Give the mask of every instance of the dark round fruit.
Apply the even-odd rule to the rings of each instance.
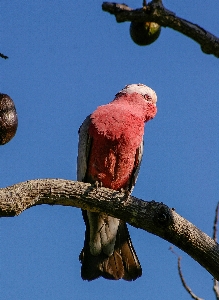
[[[0,145],[3,145],[9,142],[14,136],[16,132],[18,124],[18,120],[15,106],[13,101],[8,95],[0,93]]]
[[[149,45],[150,44],[154,42],[159,36],[161,31],[161,27],[159,24],[152,22],[131,22],[130,27],[130,35],[133,41],[137,44],[141,46]]]

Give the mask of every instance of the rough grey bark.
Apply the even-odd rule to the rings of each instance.
[[[195,41],[200,44],[202,51],[207,54],[212,54],[218,58],[219,56],[219,38],[215,36],[201,27],[186,20],[179,17],[177,17],[175,13],[168,10],[164,7],[161,0],[152,0],[148,5],[143,7],[139,9],[133,9],[129,7],[125,4],[121,4],[112,2],[103,2],[102,7],[103,10],[111,14],[115,15],[117,22],[136,21],[143,22],[155,22],[164,27],[168,27],[173,29],[187,36]]]
[[[98,188],[91,184],[60,179],[39,179],[20,183],[12,186],[0,189],[0,217],[7,217],[19,215],[24,210],[36,205],[46,204],[55,205],[72,206],[96,212],[103,211],[114,217],[122,219],[133,226],[145,230],[166,240],[183,250],[201,265],[215,278],[219,281],[219,245],[212,239],[188,221],[175,212],[175,210],[168,207],[164,204],[153,201],[144,201],[131,196],[125,193],[104,188]]]

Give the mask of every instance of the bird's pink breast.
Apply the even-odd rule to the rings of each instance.
[[[136,150],[140,145],[142,141],[144,130],[144,119],[140,115],[133,112],[128,108],[118,105],[109,104],[99,107],[91,116],[91,124],[89,129],[89,133],[92,138],[92,144],[88,168],[88,175],[92,181],[98,181],[102,182],[103,186],[114,189],[118,189],[126,187],[132,173],[135,162],[135,158]]]

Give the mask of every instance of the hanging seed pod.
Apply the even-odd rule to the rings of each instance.
[[[132,21],[130,25],[130,35],[133,41],[137,44],[141,46],[149,45],[150,44],[154,42],[159,36],[161,31],[161,27],[159,24],[152,22],[136,22]]]
[[[0,145],[3,145],[9,142],[14,136],[16,132],[18,124],[18,120],[15,106],[13,100],[6,94],[1,94],[0,92]]]

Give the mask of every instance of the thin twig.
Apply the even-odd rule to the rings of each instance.
[[[215,212],[215,217],[213,229],[213,238],[216,243],[217,241],[217,229],[219,214],[219,202],[218,202]]]
[[[205,300],[201,298],[200,298],[194,294],[189,286],[187,285],[182,273],[181,266],[181,257],[174,251],[172,245],[169,249],[172,253],[176,255],[178,259],[178,271],[182,284],[185,289],[190,295],[193,299],[198,300]]]

